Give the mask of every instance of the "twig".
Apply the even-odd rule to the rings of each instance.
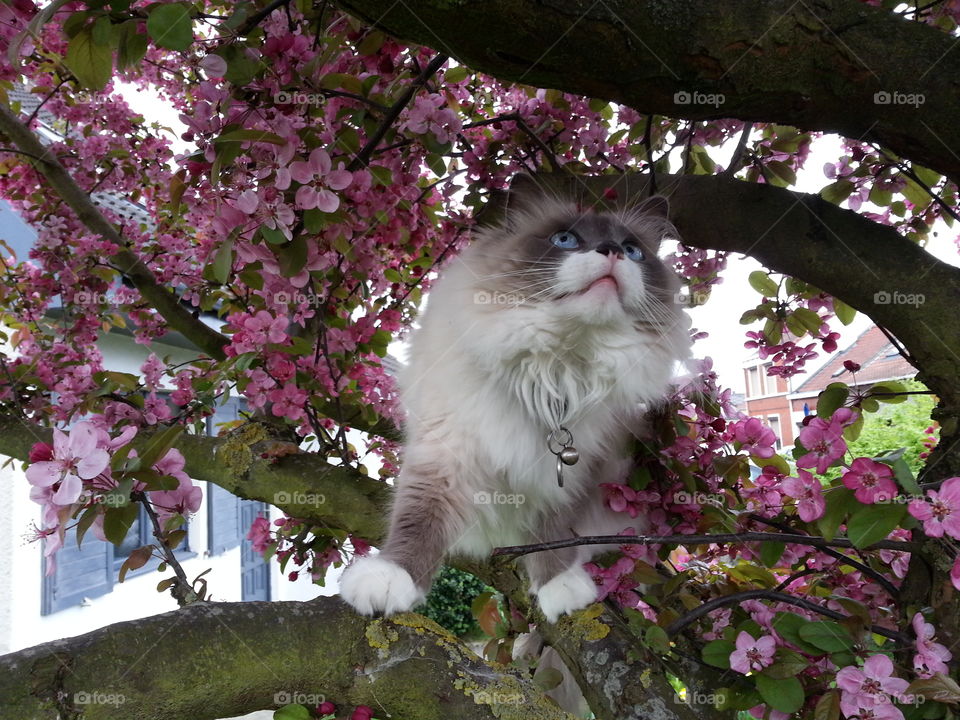
[[[729,166],[719,174],[722,176],[732,177],[740,169],[739,166],[750,135],[753,128],[753,123],[746,123],[743,128],[737,145],[731,158]]]
[[[426,84],[429,80],[449,58],[442,53],[433,58],[430,62],[413,81],[401,96],[389,109],[377,129],[349,164],[347,169],[354,172],[367,165],[371,156],[380,142],[403,110],[409,103],[422,86]]]
[[[654,167],[652,145],[652,133],[653,115],[648,115],[646,125],[644,130],[643,143],[646,149],[647,158],[647,162],[649,169],[650,182],[649,191],[649,195],[655,195],[657,191],[656,173]]]
[[[496,548],[490,553],[494,556],[504,555],[521,556],[532,553],[583,545],[662,545],[736,544],[751,542],[779,542],[806,545],[821,548],[837,547],[844,548],[853,548],[857,547],[849,540],[842,537],[829,541],[822,537],[787,533],[744,532],[745,533],[723,533],[692,535],[638,536],[611,535],[601,536],[586,536],[526,545],[501,547]],[[908,552],[919,551],[920,545],[915,542],[882,540],[860,549],[888,549]]]
[[[772,590],[757,589],[723,596],[708,601],[683,616],[669,625],[665,630],[668,636],[675,635],[694,622],[714,610],[727,605],[738,604],[751,599],[763,599],[787,603],[817,613],[835,620],[844,620],[849,617],[840,613],[820,606],[810,601]],[[892,639],[904,645],[910,641],[902,634],[872,624],[870,628],[873,633]]]
[[[131,497],[142,504],[151,521],[154,536],[160,545],[164,560],[172,568],[177,579],[176,588],[172,593],[182,607],[195,601],[197,597],[171,547],[167,543],[156,512],[144,492],[133,492]]]
[[[858,560],[828,547],[823,547],[819,550],[831,557],[858,570],[872,579],[887,591],[892,598],[896,598],[898,594],[898,588],[881,574]],[[752,513],[749,518],[756,522],[787,532],[793,529],[788,525],[768,519]]]

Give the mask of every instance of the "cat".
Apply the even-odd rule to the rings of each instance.
[[[408,365],[400,376],[401,396],[407,412],[406,441],[385,543],[379,554],[356,559],[341,575],[340,595],[361,614],[394,614],[420,605],[445,554],[485,558],[494,547],[557,540],[580,535],[617,534],[631,525],[641,534],[646,528],[642,517],[632,520],[607,508],[599,483],[622,481],[627,473],[629,446],[644,404],[656,403],[665,396],[676,365],[690,357],[689,321],[676,297],[680,281],[656,255],[663,237],[677,237],[667,217],[668,201],[659,195],[622,210],[581,209],[574,200],[541,191],[534,176],[520,175],[511,184],[504,220],[474,232],[473,242],[439,274],[411,342]],[[528,554],[522,560],[542,613],[550,623],[595,601],[597,588],[582,564],[610,546],[588,546]],[[576,447],[580,461],[562,468],[563,484],[558,483],[558,452],[563,444]]]

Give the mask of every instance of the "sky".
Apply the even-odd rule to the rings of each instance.
[[[715,286],[707,303],[690,311],[694,326],[709,333],[708,337],[697,342],[693,350],[696,357],[712,357],[722,386],[730,387],[736,392],[744,392],[743,364],[752,352],[743,347],[746,331],[757,328],[738,324],[741,313],[759,303],[760,297],[747,283],[749,272],[764,268],[751,257],[730,254],[722,283]],[[120,88],[130,105],[147,119],[172,129],[170,135],[175,153],[183,153],[189,146],[178,137],[185,129],[173,107],[129,85]],[[841,138],[833,134],[814,139],[806,166],[797,175],[796,191],[816,193],[829,182],[823,174],[824,163],[837,161],[841,154]],[[932,234],[927,249],[939,259],[960,267],[960,256],[954,243],[958,231],[949,229],[941,221]],[[834,322],[841,335],[840,348],[844,348],[869,326],[869,320],[860,312],[850,327],[844,327]],[[722,148],[710,148],[711,157],[721,165],[727,165],[734,143],[728,143]],[[806,365],[811,373],[828,359],[821,352],[820,357]],[[390,351],[402,359],[405,355],[405,346],[395,344]]]

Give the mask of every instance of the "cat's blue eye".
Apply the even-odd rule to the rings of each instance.
[[[580,240],[578,236],[571,231],[560,231],[553,234],[550,238],[550,242],[555,246],[562,249],[577,249],[580,245]]]
[[[636,242],[630,241],[625,241],[622,246],[626,257],[632,261],[639,262],[645,259],[645,254],[642,248]]]

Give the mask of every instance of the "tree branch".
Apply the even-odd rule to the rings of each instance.
[[[0,102],[0,132],[25,154],[38,158],[32,165],[42,175],[57,194],[77,215],[80,220],[90,231],[115,245],[118,250],[108,261],[130,280],[144,298],[161,315],[171,328],[180,332],[210,357],[223,360],[228,339],[193,315],[169,289],[158,284],[152,272],[128,247],[126,241],[93,203],[88,194],[75,182],[50,149],[44,146],[33,132],[4,104]]]
[[[372,542],[380,541],[385,531],[385,513],[391,489],[386,483],[367,477],[348,467],[330,465],[321,457],[312,453],[300,453],[279,458],[276,462],[261,458],[261,452],[272,443],[266,427],[256,423],[251,423],[226,436],[214,437],[181,434],[174,445],[186,459],[185,472],[194,479],[211,482],[242,498],[263,501],[280,508],[293,517],[348,531]],[[34,442],[52,442],[51,429],[23,422],[17,417],[0,415],[0,453],[25,461]],[[141,446],[148,444],[152,433],[141,432],[136,443]]]
[[[738,604],[751,599],[764,599],[793,605],[838,621],[848,619],[845,615],[802,598],[773,590],[757,589],[722,596],[709,600],[681,617],[666,628],[667,636],[674,636],[700,618],[705,616],[717,608]],[[870,630],[874,633],[894,640],[903,645],[909,642],[907,637],[901,634],[879,626],[871,625]]]
[[[516,557],[532,553],[584,545],[676,545],[691,546],[705,544],[722,544],[756,542],[779,542],[804,545],[821,548],[835,547],[848,548],[855,548],[851,541],[843,538],[837,538],[829,541],[824,538],[799,534],[752,532],[742,533],[715,533],[695,535],[637,536],[622,535],[586,536],[519,546],[498,547],[493,550],[492,556],[506,555]],[[883,540],[860,549],[866,550],[881,549],[889,549],[910,552],[920,550],[920,544],[911,542]]]
[[[622,103],[643,112],[702,121],[721,117],[760,122],[775,122],[876,142],[957,180],[960,176],[960,129],[954,119],[960,114],[960,54],[952,52],[955,38],[935,27],[909,21],[856,0],[822,0],[798,3],[787,0],[745,0],[734,5],[675,0],[669,6],[620,0],[584,5],[545,4],[536,0],[495,0],[481,4],[428,0],[413,5],[382,0],[336,0],[341,8],[404,40],[444,49],[465,65],[496,77]],[[723,104],[678,102],[676,94],[697,92],[723,95]],[[894,101],[893,94],[922,97],[918,102]],[[888,93],[887,102],[874,100],[878,92]]]
[[[313,695],[316,705],[325,698],[344,708],[364,703],[391,720],[437,720],[454,717],[470,720],[535,717],[550,720],[574,720],[547,700],[532,682],[484,663],[450,634],[428,620],[411,613],[374,621],[360,617],[338,599],[323,597],[310,602],[198,603],[169,613],[113,625],[78,637],[56,641],[0,657],[0,701],[6,718],[46,719],[83,717],[87,720],[122,718],[126,720],[208,720],[279,707]]]

